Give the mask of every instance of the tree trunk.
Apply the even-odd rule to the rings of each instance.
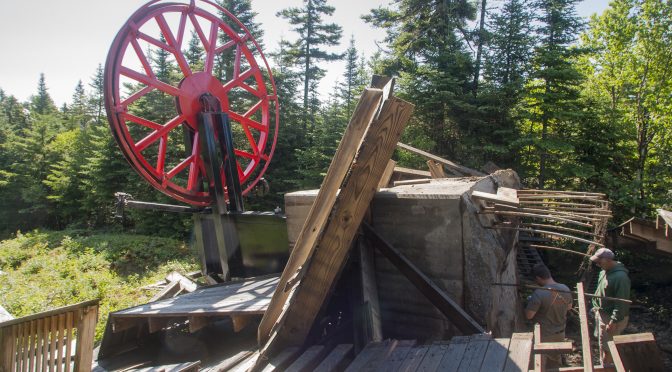
[[[475,68],[473,82],[473,88],[472,92],[475,97],[477,95],[479,78],[480,76],[480,71],[483,45],[485,36],[485,28],[484,26],[486,10],[486,0],[481,0],[481,10],[479,32],[478,37],[477,56],[476,54]]]

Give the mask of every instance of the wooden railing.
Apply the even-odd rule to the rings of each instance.
[[[92,300],[0,323],[0,372],[49,371],[65,372],[74,371],[91,371],[95,331],[98,312],[98,300]]]

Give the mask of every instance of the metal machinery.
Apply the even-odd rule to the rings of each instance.
[[[214,2],[206,0],[183,2],[154,0],[139,8],[121,28],[113,42],[106,61],[104,83],[105,106],[113,135],[130,165],[155,188],[190,207],[134,201],[128,194],[117,193],[121,206],[194,214],[195,238],[201,256],[203,273],[218,281],[260,273],[280,271],[288,253],[284,217],[275,213],[245,212],[242,197],[254,190],[269,188],[263,176],[273,155],[278,133],[279,106],[273,75],[259,45],[250,32],[234,15]]]

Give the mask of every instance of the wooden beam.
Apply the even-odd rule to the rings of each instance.
[[[189,278],[175,271],[173,271],[166,276],[166,280],[171,281],[169,282],[175,281],[179,282],[180,288],[184,291],[188,292],[192,292],[196,290],[198,286],[196,283]]]
[[[193,316],[188,318],[188,325],[189,331],[190,333],[194,333],[211,323],[211,319],[209,317],[203,316]],[[150,326],[150,333],[152,333],[151,328]]]
[[[506,338],[497,338],[490,341],[480,369],[481,372],[500,371],[504,368],[507,358],[510,339]]]
[[[534,327],[534,372],[542,372],[543,364],[543,356],[539,353],[536,352],[537,348],[537,345],[541,344],[541,327],[539,323],[536,323]]]
[[[589,372],[593,371],[592,356],[589,333],[587,308],[584,293],[584,288],[583,283],[579,282],[577,285],[579,312],[580,324],[582,347],[582,353],[584,369],[585,371]]]
[[[419,170],[408,168],[397,166],[395,166],[394,171],[394,173],[397,173],[401,175],[413,177],[423,178],[427,178],[431,177],[431,172],[422,170]]]
[[[314,372],[334,372],[343,370],[352,353],[353,345],[351,344],[340,344],[334,348],[324,360],[315,368]]]
[[[79,313],[80,317],[78,320],[74,370],[79,371],[90,370],[93,360],[93,353],[95,333],[98,314],[98,304],[81,309]]]
[[[360,271],[362,287],[362,299],[363,303],[368,304],[367,309],[369,313],[366,333],[369,338],[366,342],[375,341],[382,341],[383,338],[381,317],[374,262],[375,257],[373,247],[370,246],[366,240],[360,237],[357,242],[358,248],[360,267]]]
[[[446,178],[447,176],[445,172],[442,164],[434,160],[431,160],[431,159],[426,162],[430,171],[431,176],[435,179],[440,178]]]
[[[322,360],[329,350],[323,345],[314,345],[305,350],[293,363],[286,368],[285,372],[308,372],[313,370],[321,360]]]
[[[231,315],[233,329],[235,333],[239,332],[245,328],[251,321],[256,315]]]
[[[532,248],[546,250],[553,250],[560,251],[565,253],[569,253],[579,255],[584,257],[588,257],[592,256],[584,253],[571,250],[551,246],[532,244],[523,244],[526,246]]]
[[[396,166],[396,162],[393,160],[389,160],[388,164],[385,170],[381,176],[381,177],[380,181],[378,185],[378,189],[385,188],[389,187],[391,179],[393,175]]]
[[[163,289],[154,295],[148,302],[153,302],[161,300],[168,298],[173,297],[181,291],[180,281],[170,281],[167,285],[163,287]]]
[[[412,180],[408,180],[394,181],[393,183],[394,187],[408,185],[422,184],[426,184],[431,182],[431,179],[410,179]]]
[[[533,342],[533,333],[513,333],[509,346],[508,358],[503,372],[512,372],[527,371],[530,361],[530,357],[532,352]]]
[[[362,226],[366,236],[372,243],[400,272],[406,276],[411,282],[439,311],[464,334],[484,333],[486,331],[482,327],[453,300],[429,278],[423,273],[399,251],[381,237],[370,225],[363,223]]]
[[[262,358],[289,346],[301,345],[304,341],[346,261],[352,242],[375,193],[378,182],[413,111],[414,105],[392,96],[384,104],[378,120],[371,124],[361,144],[349,176],[342,186],[333,207],[329,209],[331,216],[325,225],[316,250],[304,266],[304,275],[290,295],[278,319],[277,338],[270,337],[261,352]]]
[[[288,281],[306,261],[315,249],[319,237],[334,206],[340,188],[360,146],[361,141],[367,129],[373,120],[382,99],[383,91],[379,89],[365,89],[354,111],[341,141],[332,160],[330,167],[323,181],[319,192],[310,210],[285,267],[271,301],[261,321],[258,331],[258,341],[261,346],[269,340],[271,330],[278,319],[286,302],[288,294],[284,289]]]
[[[458,164],[443,158],[437,156],[409,145],[399,142],[396,147],[403,149],[431,160],[433,160],[446,165],[451,171],[455,171],[463,174],[473,176],[486,176],[486,174],[481,172]]]
[[[609,341],[608,342],[608,346],[613,362],[615,368],[617,372],[625,372],[627,371],[623,364],[623,361],[622,361],[618,350],[613,340]]]
[[[517,198],[512,198],[508,196],[489,193],[478,191],[473,191],[470,197],[488,202],[501,204],[514,207],[519,207],[520,204]]]

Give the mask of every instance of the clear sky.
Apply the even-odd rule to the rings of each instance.
[[[0,88],[22,101],[36,92],[37,82],[41,72],[45,73],[47,88],[58,106],[70,101],[78,79],[88,84],[99,63],[104,63],[109,46],[117,32],[131,14],[146,1],[143,0],[0,0]],[[375,41],[382,41],[384,35],[383,31],[371,28],[360,19],[360,15],[367,13],[370,9],[387,4],[390,0],[332,0],[328,2],[337,8],[331,20],[343,26],[342,51],[347,47],[351,35],[355,36],[357,48],[368,57],[377,49]],[[267,53],[276,48],[278,40],[282,36],[290,40],[295,38],[286,21],[275,16],[277,11],[288,6],[299,6],[302,0],[253,0],[253,9],[259,13],[257,19],[265,30],[264,41]],[[343,63],[331,63],[326,66],[329,70],[320,87],[320,91],[327,94],[343,72]],[[578,13],[584,17],[601,12],[608,6],[608,0],[583,0],[578,7]],[[497,5],[500,0],[491,0],[489,4]]]

